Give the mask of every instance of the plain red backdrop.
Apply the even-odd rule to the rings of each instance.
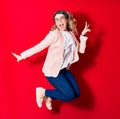
[[[119,38],[120,18],[119,14],[120,2],[116,0],[110,0],[105,2],[104,0],[93,1],[85,0],[53,0],[49,1],[45,0],[44,1],[36,0],[4,0],[0,2],[0,119],[41,119],[66,119],[64,118],[75,119],[120,119],[120,85],[120,71],[119,69],[120,65],[119,48],[120,40]],[[45,57],[47,49],[35,55],[26,60],[17,63],[15,59],[11,54],[11,52],[20,53],[26,49],[31,47],[41,41],[49,31],[53,24],[52,17],[54,12],[60,9],[64,9],[68,11],[73,13],[74,17],[77,19],[79,32],[80,33],[83,28],[86,20],[90,25],[92,32],[88,34],[89,39],[87,43],[87,48],[85,54],[80,55],[80,61],[74,64],[71,69],[77,80],[81,90],[81,97],[71,102],[53,101],[53,107],[54,107],[53,111],[48,111],[43,103],[43,108],[40,109],[37,107],[35,99],[35,88],[38,86],[42,86],[46,88],[53,88],[47,81],[44,76],[41,70]]]

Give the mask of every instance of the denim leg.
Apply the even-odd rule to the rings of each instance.
[[[73,89],[76,97],[80,96],[80,90],[77,82],[70,70],[66,70],[68,69],[64,70],[64,74],[66,77],[69,83]]]
[[[66,77],[63,72],[65,71],[62,70],[57,77],[46,77],[48,80],[55,88],[54,90],[47,90],[47,88],[45,92],[46,96],[49,96],[54,99],[57,99],[65,101],[69,101],[75,98],[76,96],[75,97],[75,93],[73,89],[73,88],[70,83]]]

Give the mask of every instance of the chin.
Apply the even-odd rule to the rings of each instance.
[[[66,31],[66,29],[59,29],[62,31]]]

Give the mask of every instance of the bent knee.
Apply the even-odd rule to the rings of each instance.
[[[65,95],[65,99],[66,101],[70,101],[74,99],[75,98],[75,94],[73,93],[67,93],[67,95]]]
[[[80,96],[80,90],[78,90],[75,92],[71,90],[72,91],[66,92],[64,95],[65,97],[65,101],[70,101]]]
[[[80,91],[79,89],[76,93],[76,97],[79,97],[80,95]]]

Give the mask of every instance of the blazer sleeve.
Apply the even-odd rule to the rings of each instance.
[[[86,42],[88,38],[89,37],[80,35],[80,46],[79,51],[80,53],[84,53],[86,48]]]
[[[20,54],[23,59],[25,59],[37,53],[50,46],[51,42],[52,43],[54,39],[54,34],[51,30],[42,41],[36,45],[32,47],[31,48],[24,51]]]

